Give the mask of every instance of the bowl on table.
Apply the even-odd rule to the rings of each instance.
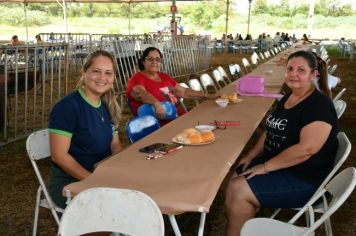
[[[200,133],[204,133],[209,132],[215,129],[215,127],[211,125],[199,125],[195,126],[195,129],[199,130]]]
[[[220,98],[215,100],[216,104],[220,107],[226,107],[228,105],[229,101],[228,99],[222,99]]]

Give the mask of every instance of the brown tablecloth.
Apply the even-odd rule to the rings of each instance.
[[[163,214],[179,214],[183,212],[208,212],[222,181],[261,121],[273,103],[275,99],[262,97],[239,97],[244,100],[239,103],[230,105],[226,108],[220,108],[212,101],[206,101],[187,113],[119,153],[99,165],[91,176],[82,181],[68,185],[63,189],[70,191],[73,196],[86,189],[101,186],[133,189],[141,191],[149,195],[158,204]],[[210,144],[199,146],[186,146],[180,150],[155,160],[145,160],[144,155],[137,150],[140,148],[157,142],[170,143],[173,137],[184,129],[200,124],[209,124],[215,120],[240,121],[240,126],[230,126],[223,130],[214,130],[216,141]],[[266,89],[270,92],[278,92],[283,84],[285,67],[270,63],[279,57],[279,55],[255,70],[250,74],[266,76],[266,84],[274,85]],[[234,91],[236,82],[234,82],[221,90],[226,93]],[[265,74],[265,69],[272,69],[273,73],[267,76]]]

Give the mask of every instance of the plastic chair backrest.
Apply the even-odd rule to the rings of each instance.
[[[329,74],[331,74],[332,75],[335,71],[337,68],[337,64],[335,64],[328,70]]]
[[[339,120],[340,118],[343,114],[346,109],[347,105],[347,104],[344,100],[340,99],[339,99],[335,101],[333,101],[337,114]]]
[[[200,81],[202,85],[205,92],[208,93],[208,87],[213,87],[215,92],[217,92],[217,89],[213,80],[208,74],[205,73],[200,76]]]
[[[343,88],[333,99],[333,101],[336,101],[340,99],[346,91],[346,88]]]
[[[221,88],[220,83],[222,83],[226,86],[227,84],[224,79],[221,73],[216,69],[214,70],[213,71],[213,76],[219,88]],[[231,64],[230,63],[229,68],[231,75],[235,75],[235,67],[232,65],[233,72],[231,72],[231,67],[230,69]]]
[[[227,79],[230,84],[231,82],[231,81],[225,70],[224,70],[222,66],[218,66],[217,68],[222,75],[223,77]]]
[[[262,52],[259,52],[259,57],[262,59],[260,60],[264,60],[265,59]]]
[[[264,54],[266,59],[269,58],[269,54],[268,51],[265,51]]]
[[[321,190],[332,178],[340,168],[344,162],[345,162],[351,151],[352,146],[350,141],[344,132],[339,132],[337,136],[338,142],[338,146],[333,165],[333,168],[324,180],[316,191],[317,192]]]
[[[186,84],[187,83],[182,82],[180,83],[179,83],[181,87],[188,88],[190,87]]]
[[[330,193],[332,197],[331,201],[329,202],[328,207],[324,214],[313,224],[310,227],[303,235],[309,235],[317,229],[326,220],[343,204],[353,191],[355,187],[356,181],[356,169],[353,167],[349,167],[341,172],[330,181],[325,187],[319,196],[316,196],[301,210],[305,209],[310,206],[320,198],[320,196],[326,196],[323,194],[326,192]]]
[[[251,65],[250,64],[246,58],[242,58],[242,62],[246,72],[247,73],[250,71],[248,70],[252,71]],[[248,69],[249,68],[251,69]]]
[[[56,211],[56,206],[53,202],[48,192],[46,185],[38,167],[36,161],[46,158],[50,157],[49,131],[48,129],[44,129],[32,133],[28,137],[26,141],[26,147],[27,153],[29,157],[37,178],[39,182],[40,186],[38,191],[42,191],[48,204],[49,209],[51,210],[52,214],[55,220],[59,225],[59,219],[58,215]],[[58,208],[59,212],[63,209]]]
[[[99,187],[85,190],[72,199],[66,208],[62,216],[61,223],[59,228],[58,235],[69,236],[80,235],[95,232],[112,232],[121,233],[127,235],[164,236],[164,223],[162,215],[157,205],[150,197],[143,193],[135,190]]]
[[[236,71],[240,76],[241,73],[241,68],[239,64],[234,64]]]
[[[125,128],[126,132],[126,133],[131,143],[133,143],[139,140],[155,131],[160,128],[160,123],[155,117],[147,115],[149,116],[142,116],[136,117],[128,121]]]
[[[204,91],[198,79],[194,78],[195,79],[190,79],[188,82],[189,87],[194,90],[197,91],[202,91],[202,92]]]

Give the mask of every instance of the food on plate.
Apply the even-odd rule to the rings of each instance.
[[[221,94],[220,98],[221,96],[221,99],[228,99],[228,95],[226,94]]]
[[[183,129],[183,133],[189,136],[195,134],[200,134],[200,133],[197,129],[193,128],[188,128],[184,130]]]
[[[189,136],[188,137],[191,145],[192,144],[198,144],[203,142],[203,139],[201,134],[200,133],[198,134],[193,134]]]
[[[214,136],[213,132],[211,131],[207,132],[205,132],[201,134],[203,141],[204,142],[208,142],[214,140],[215,137]]]
[[[238,101],[238,97],[236,92],[232,92],[234,93],[229,94],[228,98],[229,102],[237,102]]]
[[[190,145],[195,145],[213,141],[215,137],[213,132],[211,131],[201,133],[197,130],[193,128],[188,128],[190,129],[186,129],[181,133],[179,134],[174,137],[174,141],[180,143]]]

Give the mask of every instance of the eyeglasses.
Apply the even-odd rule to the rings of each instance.
[[[215,119],[214,124],[217,129],[221,129],[222,130],[226,129],[226,124],[222,122],[216,121]]]
[[[159,63],[163,60],[159,57],[154,58],[152,57],[146,57],[145,60],[149,61],[150,63],[157,62],[155,63]]]

